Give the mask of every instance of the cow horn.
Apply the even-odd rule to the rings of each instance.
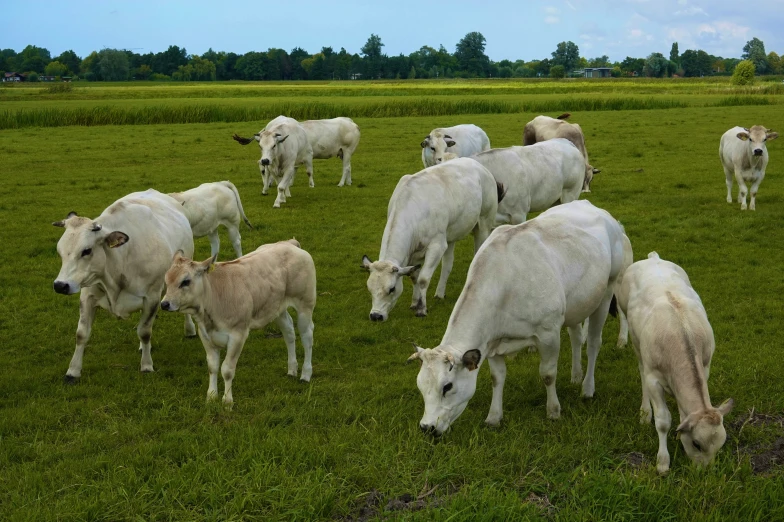
[[[453,355],[450,353],[446,353],[445,355],[446,359],[450,364],[449,372],[450,370],[451,372],[455,364],[455,360]]]
[[[94,223],[92,229],[91,227],[91,231],[96,232],[101,230],[102,228],[102,226],[100,224],[96,223]]]
[[[445,133],[444,138],[450,139],[454,139],[449,135],[446,135]]]

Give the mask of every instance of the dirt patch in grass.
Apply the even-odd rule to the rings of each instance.
[[[763,443],[739,446],[737,452],[742,455],[749,455],[752,471],[756,474],[765,474],[771,472],[774,468],[784,465],[784,436],[779,436],[771,443]],[[747,416],[737,419],[730,424],[730,428],[737,431],[738,439],[746,426],[762,427],[777,426],[779,431],[784,430],[784,414],[773,414],[755,413],[752,409]]]
[[[441,488],[437,485],[427,491],[427,484],[419,495],[407,493],[387,500],[382,493],[375,489],[371,490],[366,496],[363,502],[359,505],[357,514],[345,516],[338,519],[347,522],[366,522],[381,517],[382,520],[393,520],[399,518],[402,512],[412,512],[424,509],[437,507],[444,504],[458,489],[452,486]],[[443,489],[443,494],[435,495],[438,489]]]
[[[649,462],[648,458],[644,454],[640,452],[631,452],[624,456],[625,463],[629,466],[633,468],[638,469],[648,466]]]

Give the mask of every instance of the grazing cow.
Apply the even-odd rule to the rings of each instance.
[[[195,262],[177,252],[166,275],[166,294],[161,304],[161,310],[194,314],[198,324],[198,332],[205,349],[210,377],[207,400],[218,398],[217,380],[220,358],[219,349],[226,348],[226,356],[220,368],[225,385],[223,403],[230,409],[233,403],[232,388],[237,362],[250,330],[261,329],[275,320],[282,333],[288,350],[288,375],[296,377],[298,366],[296,355],[293,320],[287,309],[292,306],[297,312],[297,324],[305,354],[301,377],[302,381],[308,382],[312,374],[313,312],[316,302],[316,273],[312,257],[294,239],[262,246],[237,260],[216,264],[214,256],[202,262]]]
[[[624,255],[624,233],[622,227],[610,214],[586,201],[576,201],[555,207],[520,225],[503,225],[495,229],[476,254],[470,266],[466,283],[450,317],[446,331],[439,346],[433,349],[418,348],[409,360],[420,359],[422,364],[416,381],[425,401],[425,411],[420,423],[421,430],[440,435],[458,418],[475,392],[478,369],[486,359],[489,363],[493,386],[493,396],[486,424],[497,426],[502,418],[502,397],[506,371],[504,357],[530,346],[536,346],[541,356],[539,371],[547,390],[547,414],[552,419],[560,417],[560,405],[555,391],[561,327],[567,325],[574,355],[579,360],[582,341],[582,322],[590,317],[588,332],[588,369],[581,388],[584,397],[594,396],[594,369],[601,342],[602,329],[610,304],[616,279],[622,275]],[[572,365],[572,379],[580,377],[580,370]]]
[[[237,257],[242,257],[241,240],[239,229],[240,219],[244,220],[249,228],[254,229],[245,214],[242,205],[237,189],[230,181],[223,181],[212,183],[205,183],[188,191],[168,194],[181,203],[182,209],[190,223],[194,238],[209,236],[211,248],[211,255],[216,255],[219,251],[220,241],[217,229],[220,224],[226,227]]]
[[[460,158],[401,177],[389,202],[387,219],[378,260],[374,263],[365,255],[361,264],[370,273],[367,284],[372,297],[371,321],[385,321],[402,293],[402,276],[409,276],[414,284],[411,308],[419,318],[427,315],[426,294],[430,280],[440,261],[443,265],[435,296],[441,298],[445,295],[447,280],[453,265],[455,243],[470,233],[474,235],[475,252],[492,231],[499,200],[503,199],[503,187],[497,184],[488,170],[471,158]]]
[[[242,138],[235,134],[233,139],[244,146],[256,140],[261,150],[261,158],[258,162],[264,185],[261,193],[266,196],[272,177],[277,183],[277,196],[272,208],[279,208],[281,203],[286,203],[286,197],[291,197],[289,188],[293,182],[297,167],[304,163],[309,180],[309,187],[314,187],[312,163],[313,153],[307,133],[304,129],[296,120],[283,116],[279,116],[268,123],[266,127],[252,138]]]
[[[661,474],[669,470],[670,458],[667,447],[667,435],[671,425],[671,416],[666,401],[665,392],[675,396],[680,414],[680,423],[677,429],[684,449],[690,459],[701,466],[711,462],[726,440],[723,418],[731,411],[734,403],[731,398],[717,408],[712,406],[707,385],[711,360],[715,347],[714,335],[700,298],[692,287],[685,271],[676,264],[661,259],[656,252],[651,252],[648,259],[636,262],[625,272],[618,298],[619,307],[627,313],[633,345],[637,354],[642,387],[641,423],[651,423],[652,408],[659,439],[657,470]]]
[[[496,181],[503,184],[506,190],[503,202],[499,204],[496,222],[518,224],[525,221],[528,213],[544,211],[560,200],[564,204],[579,198],[584,178],[584,160],[579,150],[571,143],[564,139],[554,139],[526,147],[518,146],[491,150],[480,153],[472,157],[487,168],[493,175]]]
[[[572,142],[582,154],[584,159],[585,173],[582,192],[590,192],[590,186],[594,174],[600,173],[601,171],[592,167],[589,162],[588,155],[585,145],[584,135],[579,124],[572,124],[564,121],[570,117],[570,113],[565,113],[556,118],[541,115],[536,117],[525,125],[523,137],[523,145],[531,145],[540,142],[556,138],[563,138]]]
[[[164,276],[176,251],[181,250],[188,255],[193,254],[193,238],[190,226],[179,202],[150,188],[144,192],[132,193],[116,201],[94,220],[71,213],[66,219],[52,224],[66,228],[56,248],[62,260],[62,266],[53,286],[57,293],[68,295],[80,292],[80,315],[76,336],[76,349],[65,377],[66,382],[72,383],[81,377],[83,353],[90,336],[96,307],[101,307],[120,318],[128,318],[131,313],[142,310],[137,329],[140,344],[142,372],[153,372],[153,364],[150,354],[151,332],[164,284]],[[190,336],[197,335],[189,314],[185,319],[185,335]]]
[[[359,143],[360,137],[359,127],[350,118],[344,117],[319,120],[306,120],[299,123],[305,129],[313,152],[313,159],[329,159],[336,156],[343,161],[343,173],[338,186],[352,185],[351,172],[351,158]]]
[[[766,146],[766,141],[776,139],[779,135],[760,125],[756,125],[750,128],[735,127],[727,131],[721,138],[719,152],[725,174],[727,190],[727,202],[732,203],[731,193],[733,182],[733,174],[739,186],[738,201],[741,205],[741,210],[747,210],[746,198],[748,190],[746,183],[751,183],[751,194],[750,209],[755,210],[756,195],[759,187],[765,176],[765,171],[769,158]]]
[[[486,133],[478,126],[471,124],[462,124],[453,127],[433,129],[421,143],[422,151],[422,161],[425,168],[438,164],[445,161],[444,154],[449,151],[459,157],[466,157],[490,149],[490,142]]]

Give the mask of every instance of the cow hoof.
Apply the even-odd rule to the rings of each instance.
[[[75,377],[67,374],[64,377],[64,384],[69,385],[74,385],[78,383],[79,381],[79,377]]]
[[[489,428],[496,429],[500,428],[501,424],[501,420],[500,418],[496,419],[491,419],[489,418],[484,421]]]
[[[425,317],[427,316],[427,312],[423,310],[418,310],[415,315],[417,316],[415,317]]]
[[[310,379],[301,378],[300,377],[299,382],[305,384],[309,384],[310,380]]]
[[[154,369],[152,368],[143,368],[139,371],[142,373],[154,373]]]
[[[266,192],[262,191],[261,194],[263,196],[267,196],[268,194],[268,192]]]

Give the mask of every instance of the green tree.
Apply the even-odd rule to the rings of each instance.
[[[598,57],[589,60],[587,66],[590,67],[609,67],[610,63],[609,57],[606,55]]]
[[[3,49],[0,53],[0,70],[8,72],[15,72],[21,69],[17,54],[14,50],[9,48],[10,49]]]
[[[750,85],[754,83],[755,65],[751,60],[744,60],[737,64],[733,73],[732,80],[732,84],[737,85]]]
[[[270,60],[265,53],[255,52],[248,52],[237,60],[235,67],[241,79],[248,80],[265,80],[267,62]]]
[[[21,68],[25,71],[34,71],[38,73],[43,73],[46,65],[51,61],[51,57],[50,53],[47,49],[38,47],[31,45],[27,45],[20,54],[21,62]]]
[[[67,74],[74,75],[79,73],[81,65],[81,60],[76,54],[73,50],[67,50],[60,54],[55,60],[63,64],[67,67]]]
[[[670,61],[660,53],[653,53],[646,59],[643,71],[646,77],[662,77],[668,74]]]
[[[383,44],[380,37],[375,34],[371,34],[366,43],[362,47],[360,51],[362,52],[366,79],[375,79],[379,77],[381,73],[383,56],[382,51]]]
[[[621,62],[620,66],[621,70],[628,75],[642,75],[645,64],[645,60],[641,58],[633,58],[628,56]]]
[[[766,74],[768,67],[764,44],[760,39],[755,37],[746,43],[743,48],[742,58],[745,60],[749,60],[754,63],[756,69],[756,73],[761,74]]]
[[[566,74],[565,69],[563,65],[555,65],[550,68],[550,69],[549,73],[551,78],[564,78]]]
[[[576,66],[580,58],[579,51],[579,47],[574,43],[570,41],[566,41],[558,44],[556,50],[551,53],[552,57],[552,65],[562,65],[566,71],[572,71]]]
[[[478,77],[486,77],[489,70],[490,61],[485,52],[486,38],[479,32],[471,32],[467,34],[457,43],[455,55],[458,67],[469,76]]]
[[[678,44],[679,43],[675,42],[672,45],[669,57],[670,61],[677,63],[680,63],[680,58]]]
[[[775,52],[771,51],[767,56],[768,66],[769,64],[769,69],[772,74],[782,74],[782,62],[780,56]]]
[[[336,56],[335,67],[334,73],[337,79],[345,80],[349,79],[352,62],[352,56],[342,47]]]
[[[128,79],[130,69],[127,54],[123,51],[115,49],[108,49],[104,48],[98,54],[98,69],[100,74],[100,78],[105,81],[123,81]]]
[[[681,66],[686,77],[698,77],[711,72],[713,67],[713,61],[710,56],[704,50],[686,50],[681,57]]]
[[[409,79],[415,79],[416,77],[416,70],[415,66],[412,65],[409,71],[408,78]]]
[[[68,70],[67,65],[63,64],[58,61],[51,61],[45,68],[45,75],[50,76],[60,77],[65,75]]]

